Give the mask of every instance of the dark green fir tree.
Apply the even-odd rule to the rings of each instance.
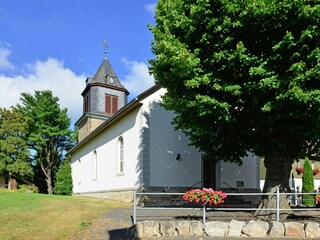
[[[302,192],[305,193],[310,193],[314,192],[314,184],[313,171],[310,162],[308,158],[305,158],[304,167],[304,171],[302,179]],[[312,195],[302,195],[302,204],[310,207],[314,207],[314,196]]]

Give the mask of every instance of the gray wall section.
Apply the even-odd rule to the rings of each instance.
[[[91,92],[90,101],[90,112],[93,113],[104,113],[105,111],[105,94],[109,94],[111,95],[118,96],[118,109],[122,108],[123,106],[127,104],[127,97],[125,92],[113,89],[106,88],[98,86],[94,86],[93,88],[92,86],[89,92]]]
[[[142,185],[145,187],[149,187],[150,185],[150,129],[145,127],[142,130],[142,150],[141,154],[142,162],[142,174],[143,172],[142,181]]]

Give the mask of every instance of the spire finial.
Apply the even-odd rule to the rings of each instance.
[[[103,39],[102,42],[102,44],[104,48],[104,58],[107,58],[107,53],[108,45],[106,39]]]

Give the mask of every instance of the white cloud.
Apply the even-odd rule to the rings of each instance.
[[[144,9],[153,14],[155,14],[155,9],[157,4],[155,3],[149,3],[151,4],[144,5]]]
[[[8,58],[11,52],[7,43],[1,42],[0,43],[0,70],[14,70],[14,65],[10,62]]]
[[[13,73],[24,73],[13,75],[11,72],[10,76],[0,72],[0,107],[9,108],[21,102],[19,100],[21,93],[25,92],[34,95],[35,90],[51,90],[54,96],[59,98],[60,107],[68,109],[68,114],[74,124],[82,115],[82,102],[83,100],[81,94],[85,87],[85,74],[78,75],[64,65],[63,61],[52,58],[48,58],[47,60],[43,61],[38,60],[32,63],[25,64],[28,67],[21,68],[8,62],[11,69],[14,69]],[[128,74],[122,78],[122,84],[127,88],[130,93],[130,97],[134,97],[146,90],[154,84],[154,79],[148,72],[147,64],[143,62],[133,61],[124,58],[122,60],[128,72]],[[3,49],[8,51],[1,51],[8,55],[2,59],[7,59],[10,55],[10,49],[3,47]]]
[[[51,90],[54,96],[58,96],[60,105],[63,108],[68,108],[68,114],[74,123],[82,114],[82,97],[80,95],[84,88],[85,75],[77,75],[68,68],[64,67],[63,62],[52,58],[50,58],[45,61],[36,61],[35,63],[27,65],[29,66],[28,72],[25,76],[21,75],[10,77],[4,75],[0,75],[0,94],[1,98],[0,103],[0,107],[4,107],[8,108],[11,106],[15,105],[19,102],[20,94],[24,91],[33,95],[35,90]]]
[[[153,76],[150,75],[148,71],[148,67],[146,63],[142,62],[135,61],[131,61],[123,57],[122,61],[125,65],[129,72],[124,78],[122,81],[122,83],[128,90],[131,94],[135,96],[141,93],[149,88],[155,84]]]

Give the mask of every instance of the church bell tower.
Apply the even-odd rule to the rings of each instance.
[[[117,113],[118,110],[127,104],[127,97],[129,94],[128,90],[122,85],[114,71],[106,56],[106,51],[105,56],[96,73],[93,77],[88,77],[86,80],[86,86],[84,90],[81,95],[83,96],[83,114],[80,118],[75,124],[79,128],[78,141],[80,142],[100,125],[107,120]]]

